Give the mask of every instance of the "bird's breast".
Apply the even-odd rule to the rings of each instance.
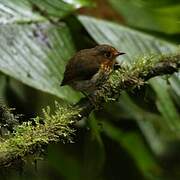
[[[115,63],[115,61],[111,60],[105,60],[101,63],[101,67],[109,68],[112,69]]]

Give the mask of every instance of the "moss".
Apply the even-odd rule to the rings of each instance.
[[[178,54],[170,55],[160,55],[162,56],[153,55],[140,57],[136,60],[130,65],[127,65],[117,70],[112,73],[107,81],[103,86],[96,94],[96,95],[101,97],[99,101],[102,101],[102,99],[106,102],[116,100],[120,95],[121,91],[126,90],[133,89],[134,87],[138,87],[142,86],[146,82],[146,78],[150,77],[150,78],[155,76],[158,75],[171,73],[176,71],[180,65],[177,64],[180,63],[180,54],[176,53]],[[165,69],[166,67],[167,65],[167,69]],[[165,63],[168,62],[168,64]]]
[[[15,128],[15,133],[8,139],[0,143],[0,160],[1,164],[6,163],[13,158],[14,159],[18,157],[21,157],[29,153],[33,153],[37,151],[42,151],[41,146],[46,145],[51,142],[56,142],[61,140],[63,142],[72,142],[72,135],[73,135],[75,131],[70,125],[74,123],[75,119],[75,117],[77,117],[79,113],[78,109],[75,110],[72,106],[60,106],[57,102],[55,103],[56,109],[55,114],[51,114],[50,110],[50,106],[43,110],[43,114],[44,124],[40,124],[40,117],[36,117],[35,120],[36,124],[35,126],[30,122],[26,122],[21,125],[17,126],[16,130]]]

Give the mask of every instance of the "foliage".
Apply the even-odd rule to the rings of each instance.
[[[35,118],[36,126],[32,126],[32,122],[24,122],[16,128],[16,132],[0,144],[0,158],[4,156],[8,147],[9,154],[5,154],[11,159],[26,154],[34,149],[41,151],[43,146],[52,141],[58,141],[60,137],[70,140],[70,135],[74,134],[74,130],[70,128],[72,117],[77,116],[79,112],[73,110],[71,105],[64,106],[64,101],[77,102],[81,95],[68,87],[60,87],[65,65],[71,56],[81,47],[90,47],[95,44],[108,43],[128,54],[122,58],[117,60],[121,63],[127,64],[129,68],[120,70],[130,72],[146,70],[152,65],[159,56],[179,53],[178,45],[179,29],[179,1],[174,0],[147,1],[122,1],[108,0],[113,8],[125,18],[126,26],[116,22],[111,22],[84,15],[77,15],[73,12],[81,7],[89,6],[93,8],[93,3],[88,0],[7,0],[0,0],[0,48],[0,94],[8,103],[17,108],[18,113],[37,111],[56,98],[60,102],[56,105],[52,114],[53,107],[43,111],[44,125],[40,123],[41,118]],[[179,111],[180,103],[180,83],[179,74],[177,73],[171,77],[154,79],[140,89],[136,88],[132,91],[122,94],[118,102],[105,105],[103,112],[95,112],[83,126],[76,133],[75,143],[65,145],[59,144],[56,148],[50,147],[48,155],[48,169],[45,164],[37,166],[44,171],[38,170],[38,177],[49,179],[55,178],[50,176],[46,177],[48,173],[53,172],[60,178],[65,179],[129,179],[179,179],[180,162],[174,163],[171,160],[178,155],[180,133],[180,116]],[[28,170],[29,166],[23,170],[28,171],[33,178],[33,170]],[[108,80],[115,82],[116,73]],[[33,99],[33,105],[27,102]],[[81,127],[84,121],[78,123]],[[39,147],[34,147],[39,142]],[[133,28],[133,27],[141,29],[141,31]],[[9,176],[5,174],[5,179]]]
[[[122,0],[117,3],[117,1],[115,0],[109,0],[109,1],[112,5],[119,13],[123,14],[123,16],[127,21],[127,23],[134,27],[141,28],[165,33],[170,34],[180,33],[179,17],[180,15],[180,5],[179,1],[173,0],[157,1],[159,2],[152,0],[148,1],[138,0],[129,0],[131,1]]]

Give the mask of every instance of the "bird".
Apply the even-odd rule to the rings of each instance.
[[[106,44],[101,44],[89,49],[83,49],[77,52],[68,62],[65,68],[64,77],[60,85],[61,86],[68,85],[70,86],[74,89],[88,94],[94,91],[100,87],[107,79],[114,68],[114,67],[119,64],[116,62],[116,57],[117,57],[126,53],[117,50],[117,49],[110,45]]]

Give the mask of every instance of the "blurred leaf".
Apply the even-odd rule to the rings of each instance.
[[[39,10],[39,13],[44,15],[47,16],[47,15],[49,16],[61,18],[64,16],[65,16],[79,8],[80,8],[84,6],[88,6],[92,4],[91,1],[92,0],[42,0],[25,0],[29,2],[32,7],[36,12],[36,8],[38,13]],[[20,1],[25,1],[23,0],[22,0]]]
[[[116,0],[109,0],[109,1],[114,8],[115,9],[121,14],[122,14],[125,19],[129,25],[140,28],[145,28],[145,29],[157,31],[166,33],[171,34],[180,33],[180,2],[175,0],[171,1],[168,0],[155,2],[154,0],[145,1],[141,0],[128,0],[130,1],[122,0],[117,2]]]
[[[0,73],[0,104],[2,100],[3,101],[2,97],[3,98],[4,98],[4,94],[6,83],[6,79],[4,75]]]
[[[39,21],[45,19],[41,16],[51,16],[61,18],[70,13],[74,11],[74,10],[83,6],[86,6],[91,4],[91,0],[77,0],[73,1],[65,0],[0,0],[0,23],[10,23],[16,21],[20,22],[27,21],[31,21],[29,22],[35,21]]]
[[[52,167],[57,171],[58,171],[60,175],[62,175],[64,180],[79,180],[81,176],[81,167],[79,161],[74,157],[68,153],[64,152],[62,149],[58,149],[54,147],[53,148],[49,148],[48,155],[48,161],[51,166]]]
[[[180,74],[179,74],[176,76],[172,76],[170,79],[170,83],[173,90],[176,94],[179,102],[180,103]],[[179,75],[179,77],[177,76]],[[180,106],[180,104],[178,105]]]
[[[83,169],[84,179],[91,180],[95,180],[95,179],[99,180],[104,166],[105,160],[105,153],[103,141],[102,141],[100,133],[100,126],[98,123],[98,122],[94,116],[94,114],[92,114],[89,119],[90,128],[91,128],[89,135],[86,139],[85,147],[84,160]]]
[[[144,0],[140,0],[138,1],[140,4],[144,4],[148,7],[162,7],[170,5],[173,3],[175,5],[179,4],[179,0],[157,0],[159,1],[153,0],[148,1]]]
[[[1,56],[0,61],[0,71],[30,86],[68,100],[72,102],[76,101],[79,96],[68,87],[64,87],[60,88],[60,82],[62,79],[65,65],[68,59],[74,54],[75,50],[74,44],[69,30],[65,23],[61,23],[54,25],[46,22],[42,22],[44,18],[41,17],[42,12],[33,13],[33,10],[38,11],[36,6],[40,7],[40,11],[44,11],[44,15],[62,17],[67,14],[84,5],[88,5],[91,1],[87,0],[75,0],[77,1],[56,0],[52,1],[48,0],[43,1],[39,0],[0,0],[0,22],[2,24],[0,31],[0,36],[1,40],[0,45],[0,52]],[[20,24],[14,22],[40,22],[35,24]]]
[[[0,70],[4,73],[12,77],[17,79],[26,84],[37,89],[53,94],[61,98],[65,98],[70,101],[77,100],[77,94],[73,91],[67,87],[60,88],[60,82],[62,79],[65,65],[67,60],[72,56],[75,51],[71,35],[67,26],[62,22],[58,27],[48,23],[43,23],[36,25],[25,25],[11,24],[3,25],[0,30],[0,52],[1,56],[0,61]]]
[[[86,16],[79,16],[79,19],[89,33],[96,42],[100,44],[106,43],[112,45],[118,49],[122,50],[122,51],[128,53],[124,56],[119,58],[127,60],[132,61],[138,56],[149,55],[153,53],[160,54],[164,52],[168,53],[173,52],[177,49],[176,45],[158,38],[139,31],[120,25],[106,21],[100,20]]]
[[[139,134],[134,132],[128,133],[126,133],[120,130],[120,129],[113,126],[109,123],[105,122],[103,124],[103,128],[106,134],[121,145],[132,157],[139,168],[146,177],[157,175],[159,176],[161,173],[161,172],[160,168],[152,155],[148,149],[145,145],[143,141],[143,140]]]
[[[119,101],[117,105],[119,106],[119,108],[124,110],[126,114],[130,115],[133,120],[134,118],[137,122],[147,141],[150,146],[151,150],[157,155],[161,155],[165,153],[167,146],[167,144],[166,139],[170,137],[170,131],[169,126],[166,125],[166,123],[163,123],[164,120],[162,116],[145,110],[138,106],[130,97],[127,93],[123,93],[121,96]]]
[[[159,79],[161,78],[158,78],[150,80],[151,84],[158,95],[157,101],[156,103],[159,110],[163,116],[171,130],[177,133],[178,134],[180,138],[180,116],[177,111],[168,93],[168,88],[169,88],[165,80]]]

